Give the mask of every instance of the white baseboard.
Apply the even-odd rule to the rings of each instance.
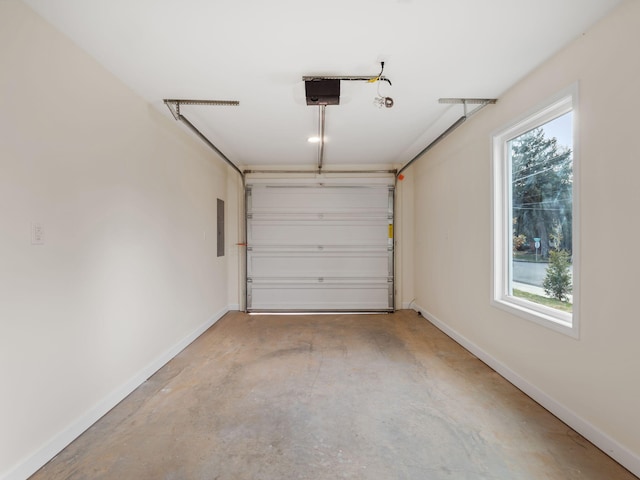
[[[113,391],[92,408],[86,412],[66,428],[60,432],[44,445],[12,469],[0,475],[0,480],[24,480],[33,474],[67,446],[98,420],[185,348],[201,335],[232,308],[227,307],[216,314],[163,353],[121,386]]]
[[[564,422],[618,462],[635,475],[640,477],[640,457],[562,404],[551,397],[543,391],[523,378],[504,364],[497,360],[478,346],[421,307],[413,303],[413,309],[421,313],[423,317],[433,324],[444,333],[450,337],[493,369],[503,377],[554,415]]]

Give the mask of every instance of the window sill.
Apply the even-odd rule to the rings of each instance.
[[[577,339],[579,338],[579,334],[575,314],[563,312],[514,297],[507,296],[507,297],[492,300],[492,305],[514,315],[542,326],[564,334]]]

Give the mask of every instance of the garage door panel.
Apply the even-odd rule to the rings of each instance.
[[[388,200],[386,196],[389,188],[384,186],[364,187],[329,187],[307,186],[302,187],[282,186],[254,186],[251,193],[254,213],[269,212],[345,212],[343,211],[364,213],[379,210],[386,211],[388,207]]]
[[[354,285],[344,284],[322,285],[306,285],[301,283],[287,284],[272,283],[274,284],[254,284],[252,290],[252,298],[253,310],[281,310],[284,303],[291,310],[318,310],[322,311],[337,310],[384,310],[388,309],[389,284],[374,284]]]
[[[360,254],[356,256],[348,253],[341,254],[337,253],[321,253],[315,252],[288,254],[284,253],[276,254],[254,254],[250,256],[250,261],[247,265],[248,273],[251,277],[269,276],[305,276],[328,277],[345,276],[350,277],[362,275],[382,277],[386,279],[388,275],[388,255],[385,251],[377,254]]]
[[[383,223],[363,220],[326,221],[272,222],[255,220],[248,230],[248,241],[250,245],[286,245],[293,242],[300,245],[386,245],[388,241],[388,233],[389,229],[387,221]]]

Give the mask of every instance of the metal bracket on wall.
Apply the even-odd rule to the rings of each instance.
[[[164,99],[164,103],[169,109],[175,120],[181,121],[184,124],[191,130],[205,143],[220,156],[223,160],[237,171],[244,181],[244,175],[242,171],[219,149],[181,113],[181,105],[195,105],[218,106],[238,106],[240,101],[226,100],[205,100],[183,99]]]

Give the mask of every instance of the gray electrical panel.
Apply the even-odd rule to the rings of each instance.
[[[225,248],[225,244],[224,240],[225,236],[224,229],[224,201],[220,199],[217,199],[217,256],[220,257],[224,256]]]

